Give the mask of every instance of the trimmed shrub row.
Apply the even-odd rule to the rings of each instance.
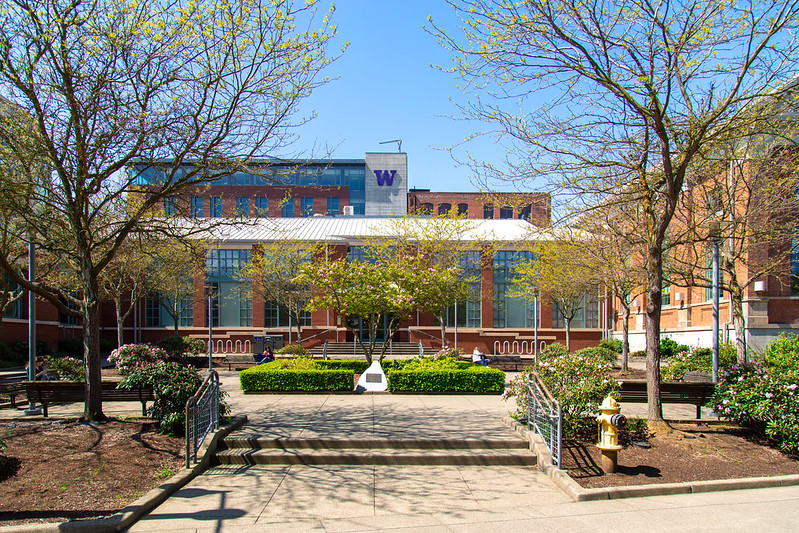
[[[471,365],[465,368],[454,370],[392,370],[387,372],[388,388],[390,392],[472,392],[484,394],[499,394],[503,391],[505,379],[505,373],[497,369],[492,369],[477,365]]]
[[[333,391],[351,391],[353,387],[354,373],[351,369],[308,369],[304,368],[296,369],[281,368],[279,363],[273,362],[255,366],[244,370],[240,374],[241,387],[245,392],[262,391],[301,391],[310,392]]]

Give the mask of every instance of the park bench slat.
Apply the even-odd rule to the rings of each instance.
[[[16,396],[24,392],[25,390],[23,383],[27,378],[27,373],[23,372],[17,372],[19,373],[9,374],[0,377],[0,393],[4,394],[9,396],[11,408],[16,408]]]
[[[697,419],[701,418],[701,407],[707,403],[713,395],[715,388],[714,383],[700,382],[660,382],[661,403],[689,404],[696,405]],[[620,392],[620,402],[643,403],[648,402],[647,393],[647,380],[626,380],[621,383]]]
[[[50,403],[63,402],[85,402],[85,382],[55,381],[24,381],[23,385],[30,401],[42,404],[44,417],[48,417],[48,407]],[[155,400],[154,390],[150,387],[127,389],[117,389],[119,381],[102,381],[101,386],[101,394],[103,401],[139,401],[142,405],[142,416],[146,416],[146,408],[147,402]]]

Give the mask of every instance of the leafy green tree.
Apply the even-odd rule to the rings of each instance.
[[[29,283],[1,256],[0,265],[17,283],[41,295],[66,313],[82,317],[86,371],[85,420],[102,420],[99,338],[100,275],[133,231],[174,231],[178,223],[155,216],[166,197],[180,196],[222,176],[246,169],[252,160],[280,154],[292,137],[290,129],[305,120],[294,118],[298,103],[323,81],[318,74],[332,60],[325,54],[334,30],[330,25],[330,12],[319,14],[317,1],[273,0],[245,0],[238,2],[150,2],[106,0],[67,2],[60,0],[12,0],[4,4],[0,27],[0,92],[31,118],[32,133],[17,121],[0,121],[0,144],[8,145],[28,178],[25,188],[6,181],[0,184],[0,196],[12,199],[6,206],[26,223],[35,242],[74,271],[80,283],[77,311],[65,305],[66,291],[40,282]],[[44,161],[45,173],[34,172]]]
[[[508,154],[521,156],[506,169],[482,166],[488,177],[546,177],[558,191],[570,194],[567,207],[585,212],[604,201],[640,209],[643,216],[638,230],[645,241],[648,420],[651,428],[665,428],[660,397],[660,366],[659,345],[664,256],[674,215],[691,170],[722,143],[760,133],[771,133],[781,143],[784,123],[774,118],[796,107],[792,94],[799,55],[799,41],[793,38],[799,24],[799,4],[794,0],[762,3],[754,0],[722,4],[705,0],[694,0],[666,3],[626,0],[607,2],[529,0],[525,2],[500,3],[489,0],[449,1],[464,22],[461,34],[436,31],[442,43],[456,53],[453,71],[466,80],[465,87],[477,95],[463,110],[470,117],[493,125],[513,146]],[[758,105],[767,100],[774,105]]]

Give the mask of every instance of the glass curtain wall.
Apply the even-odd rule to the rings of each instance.
[[[461,274],[468,284],[469,298],[463,302],[458,302],[447,309],[446,318],[447,327],[454,327],[457,323],[457,327],[476,328],[481,327],[481,253],[477,251],[469,251],[462,254],[459,260],[459,266],[461,270]]]
[[[212,306],[218,308],[218,319],[214,320],[214,326],[227,327],[248,327],[252,325],[252,297],[249,283],[243,282],[238,279],[237,274],[241,267],[250,261],[251,255],[251,250],[236,249],[232,250],[224,249],[222,250],[208,250],[206,254],[206,284],[211,290],[213,299]],[[208,320],[208,310],[206,310],[206,327]]]
[[[534,314],[533,302],[528,302],[523,298],[508,296],[514,284],[515,268],[534,259],[534,253],[525,251],[499,251],[494,254],[493,261],[493,288],[494,294],[493,311],[493,324],[495,328],[534,328],[533,320]]]

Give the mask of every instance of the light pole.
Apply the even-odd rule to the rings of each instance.
[[[208,370],[211,372],[212,368],[213,340],[213,309],[212,305],[213,301],[213,285],[206,285],[207,299],[208,332]]]
[[[539,307],[538,302],[538,291],[536,290],[534,294],[534,363],[536,368],[538,360],[537,358],[538,344],[538,311]]]
[[[719,287],[720,283],[719,260],[719,248],[718,227],[712,238],[712,335],[712,379],[713,383],[718,383],[719,357]]]
[[[28,381],[35,381],[36,377],[36,311],[35,292],[28,290],[28,339],[29,343],[28,362]],[[28,279],[32,284],[35,279],[35,245],[32,238],[33,230],[28,233],[31,237],[28,248],[29,257],[28,260]],[[35,402],[30,401],[28,409],[24,410],[24,414],[29,416],[38,415],[42,413],[41,409],[37,408]]]

